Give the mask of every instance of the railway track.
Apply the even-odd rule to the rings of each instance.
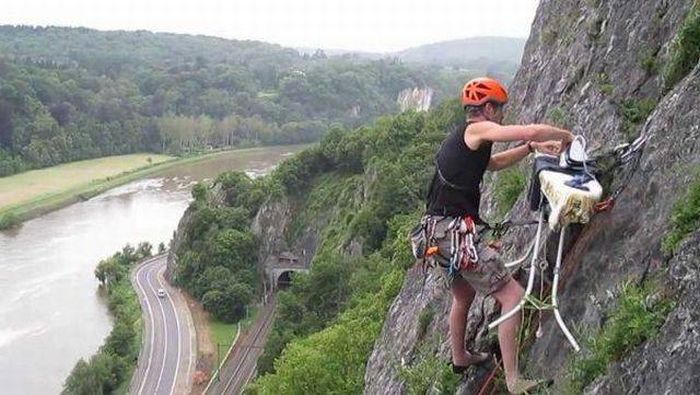
[[[270,302],[265,306],[261,317],[255,324],[247,335],[242,340],[240,345],[235,345],[227,366],[222,372],[220,384],[212,387],[208,393],[217,394],[240,394],[243,388],[251,379],[255,373],[257,360],[262,352],[268,334],[272,325],[275,306],[274,295]]]

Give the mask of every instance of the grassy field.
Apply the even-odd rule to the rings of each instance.
[[[130,155],[115,156],[69,163],[48,168],[30,171],[6,177],[0,178],[0,210],[9,206],[17,205],[44,195],[52,194],[77,187],[94,181],[103,179],[173,159],[171,156],[148,154],[134,154]]]
[[[78,201],[88,199],[114,187],[155,174],[175,166],[207,160],[220,155],[224,155],[233,151],[242,152],[260,150],[265,148],[248,148],[235,150],[225,150],[179,158],[153,154],[138,154],[108,157],[65,164],[49,168],[36,170],[0,178],[0,230],[12,227],[26,220],[57,209]],[[150,156],[151,162],[147,161]]]
[[[248,329],[256,317],[259,311],[259,307],[251,307],[247,318],[242,319],[239,323],[226,323],[213,319],[207,320],[206,326],[208,327],[211,341],[215,349],[218,347],[218,355],[213,356],[218,360],[214,360],[214,366],[212,370],[212,374],[207,385],[208,387],[218,374],[218,367],[226,356],[238,332],[238,324],[240,323],[241,335]]]
[[[212,341],[215,346],[219,346],[222,354],[226,354],[225,353],[233,340],[236,334],[237,330],[237,324],[231,324],[225,323],[218,321],[211,321],[209,327]]]
[[[209,323],[210,332],[212,341],[215,346],[219,344],[221,348],[222,356],[227,351],[236,335],[237,329],[237,323],[230,324],[215,320],[211,320]],[[257,308],[251,308],[249,312],[249,317],[240,321],[242,331],[250,325],[257,313]]]

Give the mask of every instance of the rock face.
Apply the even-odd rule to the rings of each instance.
[[[170,242],[166,266],[165,276],[169,281],[173,281],[173,275],[175,272],[175,268],[177,260],[177,256],[176,252],[180,247],[182,243],[184,235],[184,229],[187,229],[193,214],[193,207],[189,206],[184,213],[180,220],[179,220],[177,229],[173,232],[173,237]]]
[[[265,264],[275,255],[288,250],[285,235],[285,230],[291,221],[290,206],[288,200],[283,199],[272,202],[268,202],[262,205],[255,217],[251,226],[251,230],[260,243],[258,251],[258,262]]]
[[[404,389],[402,381],[398,379],[398,368],[411,361],[416,354],[419,341],[419,315],[432,304],[439,315],[445,315],[448,307],[445,291],[445,287],[441,285],[438,277],[433,274],[425,276],[419,268],[414,268],[407,275],[404,287],[391,306],[387,316],[387,322],[392,322],[398,330],[385,329],[377,342],[373,353],[368,363],[365,378],[365,393],[369,394],[386,393],[401,393]],[[433,324],[441,326],[438,330],[446,330],[445,321],[436,319]],[[429,328],[436,332],[439,328]]]
[[[639,281],[650,272],[666,266],[660,248],[674,203],[681,197],[700,162],[700,71],[697,67],[669,92],[664,95],[658,69],[669,59],[669,47],[693,3],[689,0],[662,0],[638,2],[605,1],[541,0],[521,66],[510,89],[511,105],[506,118],[516,123],[550,122],[562,125],[587,138],[589,146],[604,151],[640,133],[650,136],[639,166],[611,212],[599,214],[581,231],[564,260],[560,296],[561,311],[570,328],[589,328],[594,331],[601,326],[607,310],[614,302],[612,292],[625,280]],[[643,346],[611,369],[608,375],[587,389],[591,393],[700,393],[700,381],[690,374],[698,365],[698,318],[692,307],[697,294],[687,280],[677,280],[674,286],[684,289],[679,304],[662,330],[663,335]],[[431,303],[438,307],[424,337],[444,339],[434,353],[448,361],[449,357],[446,322],[450,299],[447,290],[437,289],[431,278],[423,284],[421,275],[411,274],[391,308],[366,370],[366,393],[403,393],[405,389],[397,367],[415,357],[416,344],[420,341],[413,333],[422,311]],[[544,335],[525,350],[520,364],[534,375],[561,380],[572,350],[548,314],[543,319]],[[494,346],[483,335],[483,328],[472,327],[480,318],[478,297],[468,316],[467,347],[481,349]],[[687,243],[684,251],[671,260],[671,270],[686,270],[683,278],[697,276],[697,251]],[[504,238],[506,259],[521,254],[533,235],[530,229],[517,229]],[[470,375],[459,391],[466,394],[477,393],[481,372]],[[529,214],[522,195],[510,213],[510,218],[528,218]],[[619,185],[629,170],[623,168],[616,173],[613,187]],[[654,110],[636,119],[629,114],[644,107]],[[484,210],[489,214],[492,201],[486,184]],[[487,316],[495,316],[493,305],[489,300],[486,311]],[[664,371],[670,374],[673,386],[664,380]]]
[[[419,88],[418,87],[411,89],[406,89],[400,92],[397,99],[397,103],[401,111],[413,110],[418,111],[426,111],[430,109],[430,107],[433,95],[433,89],[428,87],[424,88]]]
[[[636,280],[662,265],[660,244],[668,225],[671,210],[674,204],[686,191],[685,187],[692,179],[693,171],[700,163],[700,131],[698,127],[700,120],[700,69],[696,68],[682,83],[662,100],[642,131],[650,136],[640,166],[612,212],[599,215],[584,231],[574,247],[568,255],[565,263],[568,280],[562,293],[562,314],[570,318],[575,326],[596,328],[600,326],[607,297],[605,292],[613,289],[627,278]],[[569,350],[560,334],[553,330],[551,320],[545,326],[547,334],[530,349],[529,358],[542,372],[558,372],[564,365]],[[566,350],[564,352],[550,353],[554,349]]]
[[[697,393],[700,386],[700,321],[700,312],[697,307],[700,303],[700,232],[697,232],[682,245],[677,254],[670,262],[667,286],[677,292],[678,301],[677,306],[659,332],[658,336],[637,349],[621,362],[615,364],[608,369],[608,373],[589,386],[587,394],[613,394],[624,393],[647,394],[680,394]]]

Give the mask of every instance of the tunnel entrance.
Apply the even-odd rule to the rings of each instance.
[[[291,284],[293,271],[285,271],[280,274],[280,275],[277,280],[277,284],[276,284],[278,289],[283,289],[288,288]]]

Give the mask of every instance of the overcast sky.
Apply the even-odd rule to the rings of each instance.
[[[227,0],[2,0],[0,7],[0,24],[12,24],[82,26],[105,30],[125,29],[212,35],[227,38],[260,40],[295,47],[314,47],[371,51],[394,51],[417,45],[452,39],[488,35],[527,37],[539,0]]]

